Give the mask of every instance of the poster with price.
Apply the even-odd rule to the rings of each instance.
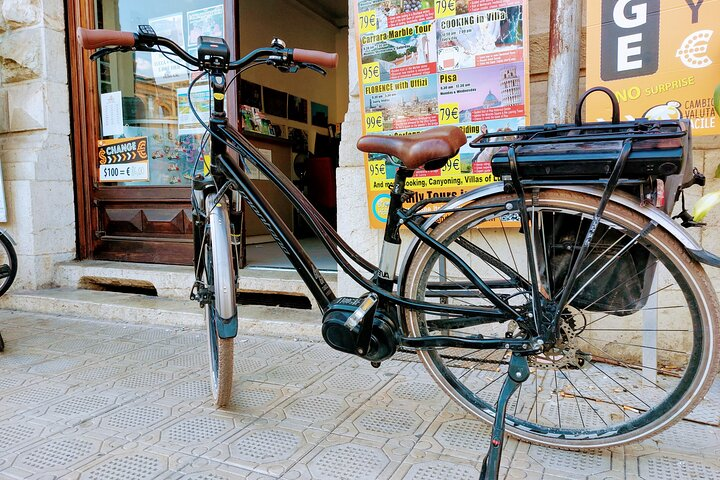
[[[358,66],[361,85],[364,134],[389,135],[411,135],[439,125],[456,125],[464,131],[469,141],[483,133],[514,130],[527,124],[529,111],[529,85],[526,12],[528,0],[355,0]],[[489,167],[493,149],[473,149],[467,145],[441,169],[433,170],[418,169],[405,185],[413,192],[407,205],[429,198],[459,195],[495,180]],[[366,154],[366,181],[371,228],[383,228],[386,220],[390,189],[399,164],[399,160],[383,154]]]
[[[378,33],[370,33],[361,37],[362,63],[365,67],[363,71],[363,79],[368,83],[391,80],[435,73],[437,60],[436,35],[433,22],[392,29]]]
[[[597,59],[587,64],[587,88],[603,85],[612,90],[619,100],[622,120],[644,117],[653,120],[685,118],[692,122],[692,136],[720,134],[720,35],[717,31],[720,14],[720,0],[647,0],[643,2],[619,2],[615,0],[588,0],[586,4],[587,16],[587,57]],[[603,95],[593,95],[588,98],[586,113],[588,120],[610,120],[612,114],[609,100]]]
[[[129,138],[106,140],[98,140],[98,149],[99,171],[98,182],[114,182],[145,181],[149,180],[149,162],[147,148],[148,137],[133,137]]]

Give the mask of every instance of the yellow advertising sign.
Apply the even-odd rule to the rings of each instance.
[[[715,31],[720,17],[720,0],[658,0],[588,0],[587,5],[587,88],[602,85],[614,91],[619,100],[622,120],[644,117],[652,119],[669,119],[686,118],[692,121],[694,136],[720,134],[720,121],[714,108],[714,93],[720,82],[720,35]],[[599,95],[588,99],[587,120],[610,120],[611,108],[607,99]]]
[[[526,124],[529,112],[529,96],[527,0],[418,0],[413,3],[400,0],[355,0],[358,75],[361,80],[363,133],[377,135],[410,135],[438,125],[458,125],[470,140],[482,133],[513,130]],[[424,199],[455,196],[496,180],[491,171],[488,149],[482,152],[467,145],[441,169],[432,170],[418,169],[405,185],[414,193],[407,199],[406,207]],[[370,227],[383,228],[386,221],[390,190],[400,161],[387,155],[373,153],[366,156],[366,174]]]

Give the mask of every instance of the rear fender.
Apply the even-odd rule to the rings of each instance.
[[[693,237],[680,225],[675,222],[665,213],[656,207],[640,205],[636,196],[618,191],[612,196],[611,201],[642,214],[662,227],[682,244],[689,255],[698,262],[715,267],[720,267],[720,257],[703,249]],[[468,192],[447,203],[442,209],[456,209],[461,208],[477,200],[504,192],[504,184],[500,182],[495,182]],[[402,261],[398,276],[398,292],[402,294],[410,260],[421,243],[420,238],[414,237],[411,242]],[[553,186],[538,188],[571,191],[598,197],[602,196],[603,191],[598,188],[579,186]],[[426,220],[422,227],[426,232],[445,214],[437,213]]]

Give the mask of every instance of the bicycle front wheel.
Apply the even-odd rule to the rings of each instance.
[[[12,284],[16,276],[18,267],[17,262],[17,255],[10,239],[0,231],[0,296],[6,292]]]
[[[554,345],[545,345],[544,352],[529,357],[531,375],[514,396],[508,408],[507,432],[524,440],[553,447],[575,449],[608,447],[636,441],[657,433],[684,417],[703,397],[711,385],[717,369],[718,307],[716,296],[701,265],[688,256],[680,242],[640,214],[612,202],[607,206],[569,297],[569,304],[560,314],[561,332]],[[529,283],[531,269],[535,269],[546,306],[559,299],[567,285],[566,280],[599,203],[598,198],[574,192],[546,190],[527,199],[532,228],[520,230],[515,196],[502,194],[476,201],[470,209],[450,214],[431,231],[431,236],[462,257],[493,289],[519,311],[530,311],[532,294]],[[489,422],[493,421],[498,393],[507,373],[510,351],[441,348],[417,352],[431,375],[448,395],[470,412]],[[418,245],[404,273],[403,294],[419,300],[462,305],[491,305],[454,266],[426,244]],[[409,336],[444,335],[467,337],[528,337],[531,326],[510,321],[493,323],[406,310],[403,315],[404,328]],[[554,315],[549,307],[531,325],[542,331]],[[530,235],[537,259],[531,266],[524,236]]]
[[[209,234],[204,239],[205,270],[204,275],[206,287],[211,293],[211,301],[205,305],[205,321],[207,329],[212,393],[216,405],[221,408],[227,405],[231,397],[233,376],[234,338],[221,338],[217,329],[223,319],[236,314],[234,271],[232,265],[232,252],[230,241],[229,221],[225,198],[217,202],[209,199],[206,203],[209,221]]]

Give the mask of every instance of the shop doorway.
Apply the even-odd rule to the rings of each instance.
[[[187,110],[187,88],[192,76],[163,55],[140,52],[111,55],[93,64],[79,48],[73,34],[69,35],[71,66],[75,162],[78,215],[78,243],[80,258],[167,264],[192,264],[191,214],[189,200],[189,186],[195,161],[202,149],[202,132]],[[330,51],[347,44],[347,5],[339,7],[331,0],[317,2],[269,0],[264,2],[221,0],[72,0],[68,2],[68,32],[80,27],[133,31],[141,24],[150,24],[159,35],[170,37],[191,51],[199,34],[224,35],[235,56],[270,43],[272,32],[285,36],[287,44]],[[258,68],[233,84],[227,95],[229,120],[235,125],[254,131],[253,125],[241,121],[247,105],[257,105],[259,115],[268,121],[256,132],[248,134],[255,145],[267,152],[278,166],[312,196],[320,191],[302,184],[305,173],[295,168],[313,155],[316,144],[323,148],[330,143],[347,106],[347,55],[341,63],[345,73],[332,72],[322,85],[301,75],[290,81],[280,73]],[[147,156],[147,176],[140,178],[116,179],[103,175],[99,167],[100,141],[111,146],[143,139]],[[246,213],[242,238],[243,266],[250,257],[255,267],[290,267],[279,250],[268,249],[253,213]],[[308,234],[288,203],[278,197],[273,204],[287,223],[301,236]],[[255,179],[262,191],[272,198],[275,194],[267,181]],[[307,113],[303,119],[292,101],[303,100]],[[320,185],[333,191],[335,160],[330,164],[332,181]],[[249,257],[245,257],[245,243],[264,246],[249,249]],[[315,108],[326,123],[312,121]],[[296,146],[301,136],[308,145],[305,150]],[[306,241],[311,252],[317,251],[311,239]],[[240,99],[241,91],[252,95]],[[110,148],[106,153],[124,150]],[[345,92],[337,93],[338,84]]]
[[[79,212],[79,250],[82,258],[168,264],[190,264],[192,260],[192,230],[189,189],[194,163],[201,149],[202,130],[187,112],[187,89],[191,73],[165,55],[140,52],[113,54],[90,63],[87,53],[81,51],[71,35],[69,44],[75,60],[72,70],[76,184]],[[69,30],[74,32],[77,26],[136,32],[138,25],[150,24],[159,35],[171,38],[186,49],[192,49],[201,34],[218,34],[230,39],[236,38],[235,21],[235,2],[219,0],[77,0],[69,2]],[[230,118],[236,118],[235,101],[230,100]],[[145,166],[134,157],[126,164],[128,155],[146,159]]]

